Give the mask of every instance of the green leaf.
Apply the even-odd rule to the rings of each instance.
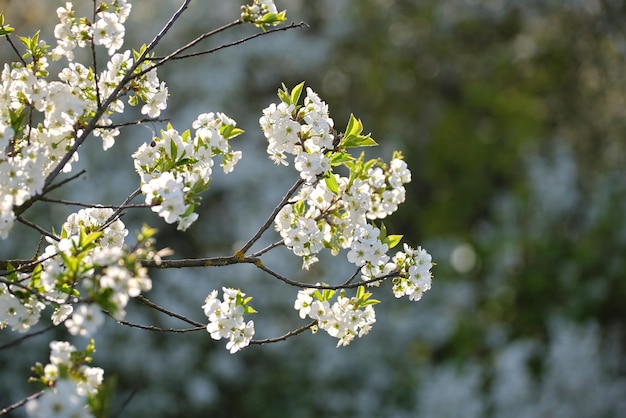
[[[387,244],[388,248],[391,249],[398,245],[401,241],[403,237],[403,235],[390,235],[386,237],[384,241],[381,241],[385,244]]]
[[[292,205],[293,211],[293,212],[296,216],[305,214],[304,213],[306,208],[304,201],[301,200]]]
[[[253,308],[251,306],[245,305],[244,308],[244,314],[253,314],[258,312]]]
[[[227,140],[231,139],[244,133],[244,130],[243,130],[232,125],[222,125],[220,129],[220,134]]]
[[[191,164],[195,164],[197,161],[198,160],[189,157],[185,157],[178,160],[174,165],[174,167],[178,167],[187,165]]]
[[[333,153],[329,160],[331,166],[336,166],[348,163],[354,161],[354,157],[351,155],[347,153],[339,152],[335,152],[337,153]]]
[[[376,146],[379,144],[371,138],[369,133],[367,136],[357,135],[350,135],[346,134],[342,141],[340,145],[346,148],[351,148],[372,146]]]
[[[382,221],[379,229],[380,231],[379,237],[378,237],[381,241],[384,240],[387,236],[387,230],[386,226]],[[372,223],[374,227],[375,225],[376,227],[375,223]]]
[[[292,104],[296,105],[299,101],[301,94],[305,84],[305,82],[303,81],[294,87],[291,93],[290,98],[290,104]]]
[[[9,113],[11,122],[11,126],[16,136],[23,130],[24,123],[26,119],[28,113],[25,108],[26,107],[22,107],[18,109],[9,109]]]
[[[361,135],[363,128],[362,122],[351,114],[345,133],[344,137],[339,145],[347,148],[351,148],[363,146],[374,146],[378,145],[370,136],[370,134],[365,136]]]
[[[380,301],[375,299],[369,299],[359,303],[360,307],[377,304],[381,302]]]
[[[278,90],[277,94],[280,100],[285,103],[290,103],[290,96],[289,91],[285,85],[284,83],[281,83],[282,88]]]
[[[8,262],[7,265],[7,271],[10,273],[5,276],[7,280],[12,282],[16,282],[19,280],[17,274],[17,272],[12,264],[13,263]],[[40,264],[37,265],[40,266]]]
[[[93,248],[97,245],[97,241],[101,238],[104,233],[103,231],[98,231],[87,233],[85,228],[81,227],[80,232],[78,244],[75,248],[81,252],[78,253],[82,254],[87,251]]]
[[[331,192],[333,192],[333,194],[337,195],[339,191],[339,185],[332,171],[327,171],[324,176],[326,185]]]
[[[170,143],[170,154],[171,158],[176,159],[178,150],[178,148],[175,142],[176,141],[171,140]]]
[[[0,14],[0,36],[7,35],[14,32],[14,28],[4,24],[4,15],[2,14]]]
[[[362,131],[363,127],[361,121],[358,119],[352,114],[351,113],[350,118],[345,132],[345,136],[352,135],[358,136]]]

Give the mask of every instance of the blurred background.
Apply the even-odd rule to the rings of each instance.
[[[145,221],[160,230],[158,242],[175,250],[177,258],[227,255],[256,230],[297,176],[274,165],[266,157],[264,138],[257,122],[263,108],[273,101],[281,81],[290,87],[303,80],[328,102],[337,127],[344,127],[353,112],[381,146],[369,153],[388,160],[394,148],[402,150],[413,174],[404,205],[386,222],[391,233],[404,234],[406,242],[428,248],[437,263],[433,287],[419,303],[394,299],[387,285],[378,295],[377,322],[369,335],[340,350],[329,336],[305,334],[271,346],[251,346],[233,356],[206,334],[155,334],[108,323],[97,339],[96,365],[103,367],[112,393],[109,416],[204,417],[626,417],[626,180],[626,25],[626,6],[622,0],[359,0],[276,0],[279,10],[287,9],[290,21],[306,21],[310,27],[271,35],[228,50],[164,66],[159,73],[172,94],[165,116],[182,132],[199,113],[223,110],[247,131],[232,144],[245,152],[242,161],[228,177],[218,175],[204,198],[199,221],[182,235],[149,211],[129,212],[123,219],[131,231]],[[273,337],[304,324],[292,307],[297,291],[241,265],[228,269],[152,271],[154,289],[147,296],[157,303],[202,322],[201,305],[208,291],[226,284],[254,296],[256,338]],[[86,144],[78,164],[88,172],[56,195],[88,202],[120,203],[138,185],[130,154],[163,126],[157,124],[125,129],[113,149],[103,154],[98,139]],[[50,332],[1,353],[0,407],[19,400],[34,390],[24,382],[32,363],[47,361]],[[204,32],[238,18],[240,4],[235,1],[195,1],[156,52],[163,55]],[[19,35],[30,35],[39,27],[50,44],[60,1],[3,0],[0,10]],[[148,43],[181,2],[158,0],[133,4],[124,49]],[[325,258],[308,273],[299,272],[299,259],[277,250],[266,264],[299,280],[337,282],[352,273],[344,255]],[[39,236],[19,227],[0,247],[2,258],[31,258]],[[30,220],[57,230],[74,207],[37,205],[27,213]],[[179,328],[185,326],[135,304],[129,307],[129,321]],[[254,33],[254,28],[239,28],[201,44],[199,51]],[[3,62],[14,59],[7,43],[0,44]],[[18,337],[7,330],[0,332],[0,344]],[[87,14],[91,1],[81,4]]]

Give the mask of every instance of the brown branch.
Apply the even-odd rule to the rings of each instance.
[[[30,395],[22,400],[15,403],[7,407],[0,410],[0,415],[3,415],[8,413],[26,404],[28,401],[33,400],[41,396],[45,393],[45,389],[41,391]]]
[[[161,269],[174,268],[203,267],[207,267],[212,266],[221,267],[229,265],[240,264],[244,263],[253,264],[260,262],[259,258],[249,257],[227,256],[229,257],[220,257],[200,258],[184,259],[162,260],[158,261],[152,260],[141,260],[142,267],[151,268],[157,268]]]
[[[159,61],[155,64],[154,64],[144,71],[148,71],[161,65],[170,60],[175,59],[179,59],[181,53],[189,49],[208,37],[213,36],[221,32],[238,25],[244,23],[239,20],[231,22],[209,32],[204,33],[185,45],[177,49],[171,53],[164,57],[153,57],[152,60]]]
[[[34,223],[27,220],[21,216],[16,216],[16,220],[21,223],[37,231],[43,235],[44,235],[56,241],[59,241],[59,238],[50,232],[44,229],[38,225]]]
[[[249,256],[250,257],[259,257],[264,254],[277,247],[284,245],[284,240],[280,240],[278,241],[273,243],[258,251],[257,251]]]
[[[162,328],[154,326],[138,324],[123,320],[114,320],[119,324],[131,327],[132,328],[136,328],[150,331],[166,333],[182,333],[193,332],[206,329],[206,326],[196,326],[198,327],[180,329],[174,328]],[[107,314],[112,317],[108,312]]]
[[[17,48],[13,42],[8,33],[5,37],[9,43],[11,47],[16,54],[18,58],[24,66],[28,65]]]
[[[154,309],[167,315],[181,320],[197,327],[203,328],[207,326],[206,325],[196,321],[190,319],[182,315],[176,313],[160,306],[152,302],[146,298],[140,295],[140,296],[135,297],[135,301],[136,300],[149,307]]]
[[[251,340],[249,344],[252,345],[261,345],[283,341],[290,337],[297,335],[303,332],[317,324],[317,320],[316,320],[302,327],[295,330],[289,332],[280,337],[264,339],[256,340]]]
[[[267,267],[259,260],[258,262],[254,263],[256,267],[277,279],[291,286],[302,288],[311,288],[323,290],[333,290],[357,288],[361,286],[384,281],[391,278],[400,276],[396,271],[389,274],[368,280],[364,280],[354,283],[350,283],[351,278],[343,284],[338,285],[314,284],[306,283],[293,280],[279,274]]]
[[[159,122],[157,123],[164,122],[168,122],[172,119],[166,118],[145,118],[137,120],[134,121],[117,123],[109,125],[96,125],[95,128],[100,129],[116,129],[116,128],[129,126],[138,125],[145,123],[153,122],[154,123]]]
[[[289,200],[298,188],[304,183],[303,179],[299,178],[296,182],[288,191],[277,206],[274,209],[265,222],[254,235],[237,253],[243,255],[244,255],[271,225],[279,211],[287,204]]]
[[[19,216],[32,206],[35,202],[39,200],[48,193],[74,180],[87,172],[84,169],[79,172],[57,183],[48,186],[43,189],[41,193],[38,194],[31,197],[18,207],[14,208],[14,212],[16,216]]]
[[[9,342],[4,344],[0,346],[0,351],[9,348],[16,346],[20,344],[25,340],[42,334],[47,332],[55,328],[55,325],[51,325],[47,327],[37,331],[32,332],[22,336],[21,337]]]
[[[153,206],[148,204],[138,204],[116,205],[110,204],[110,205],[91,203],[86,203],[61,199],[56,199],[43,197],[38,200],[46,202],[55,203],[74,206],[79,206],[89,208],[101,208],[120,209],[147,208]]]
[[[182,55],[176,55],[176,52],[165,57],[155,58],[161,60],[149,68],[150,69],[157,67],[168,61],[173,60],[184,59],[209,54],[244,43],[256,38],[278,32],[303,27],[310,27],[306,22],[301,22],[297,23],[293,22],[291,24],[257,33],[235,41],[221,45],[217,47],[208,50]]]

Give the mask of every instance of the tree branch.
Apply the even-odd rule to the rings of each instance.
[[[48,237],[56,241],[59,241],[59,238],[53,234],[34,223],[27,220],[21,216],[16,216],[16,220],[21,223],[37,231],[43,235]]]
[[[145,208],[151,207],[153,205],[145,204],[138,204],[116,205],[110,204],[110,205],[91,203],[86,203],[61,199],[56,199],[43,197],[38,200],[51,203],[56,203],[65,205],[78,206],[89,208],[99,208],[122,209]]]
[[[201,267],[208,267],[213,266],[220,267],[230,265],[246,263],[251,264],[259,263],[260,259],[253,257],[240,257],[236,256],[184,259],[162,260],[158,261],[152,260],[141,260],[142,267],[151,268],[157,268],[161,269],[176,268]]]
[[[289,200],[299,187],[304,183],[303,179],[299,178],[296,182],[288,191],[277,206],[274,209],[265,222],[254,235],[237,253],[243,256],[271,225],[279,211],[287,204]]]
[[[246,37],[208,50],[182,55],[177,54],[183,51],[177,51],[165,57],[155,58],[161,60],[148,69],[151,69],[161,65],[168,61],[172,60],[185,59],[198,56],[210,54],[218,51],[224,49],[238,45],[259,37],[268,35],[272,33],[289,30],[294,28],[309,27],[309,25],[305,22],[301,22],[297,23],[293,22],[291,24],[257,33]],[[230,23],[242,23],[240,21]]]
[[[136,300],[143,304],[160,312],[164,313],[169,316],[179,319],[196,327],[202,328],[206,327],[206,325],[196,321],[190,319],[182,315],[176,313],[160,306],[152,302],[146,298],[140,295],[140,296],[135,297]]]
[[[0,410],[0,415],[3,415],[8,413],[24,405],[29,401],[37,398],[41,396],[45,393],[45,389],[41,391],[33,394],[27,397],[22,400],[15,403],[7,407]]]
[[[252,345],[262,345],[270,343],[273,343],[286,340],[286,339],[299,334],[303,332],[317,324],[317,320],[316,320],[302,327],[295,330],[289,332],[280,337],[264,339],[256,340],[251,340],[249,344]]]
[[[6,349],[16,346],[20,344],[25,340],[42,334],[47,332],[55,328],[55,325],[51,325],[47,327],[38,331],[35,331],[22,336],[21,337],[9,342],[4,344],[0,346],[0,351]]]
[[[165,333],[182,333],[193,332],[206,329],[206,326],[199,326],[191,328],[178,329],[174,328],[162,328],[150,325],[143,325],[123,320],[115,320],[108,312],[107,315],[114,319],[117,323],[123,325],[144,330]]]

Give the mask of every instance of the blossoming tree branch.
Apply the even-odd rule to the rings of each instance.
[[[16,61],[4,64],[0,86],[0,238],[9,240],[16,221],[38,232],[47,246],[30,260],[4,260],[0,262],[0,329],[22,333],[16,344],[55,327],[64,327],[69,335],[86,337],[90,343],[80,350],[67,341],[50,341],[50,359],[34,365],[31,381],[39,385],[32,395],[1,410],[2,414],[23,406],[32,417],[62,416],[97,416],[104,370],[90,365],[98,330],[107,318],[127,326],[162,332],[208,332],[208,338],[226,340],[226,349],[234,353],[249,345],[281,341],[307,330],[323,330],[343,346],[368,333],[376,319],[374,306],[380,302],[372,296],[382,282],[389,282],[393,295],[418,301],[431,285],[431,257],[424,249],[403,244],[402,250],[389,254],[400,242],[402,236],[388,235],[382,220],[395,212],[405,198],[405,186],[412,176],[399,151],[388,162],[368,158],[357,149],[376,145],[358,118],[351,116],[343,128],[336,125],[325,102],[303,83],[290,88],[281,85],[276,101],[263,110],[258,123],[267,141],[267,154],[275,164],[295,168],[294,183],[253,236],[231,256],[195,259],[172,259],[169,250],[157,250],[153,229],[145,225],[131,240],[121,217],[127,210],[151,210],[183,232],[195,224],[202,195],[211,185],[216,160],[226,174],[234,171],[243,154],[230,145],[242,133],[233,119],[220,112],[201,112],[189,129],[180,130],[169,123],[132,153],[138,188],[118,205],[91,205],[86,203],[51,231],[27,219],[33,205],[63,203],[47,196],[80,175],[71,172],[84,141],[99,138],[104,152],[113,146],[127,124],[114,122],[116,115],[124,113],[128,106],[140,106],[145,118],[135,123],[156,123],[167,106],[168,88],[156,71],[167,62],[213,52],[282,30],[303,27],[305,23],[285,25],[286,11],[278,11],[272,0],[254,0],[254,4],[242,6],[239,19],[202,35],[164,57],[155,56],[154,49],[186,10],[191,0],[186,0],[152,41],[135,49],[124,49],[125,22],[132,8],[127,0],[93,1],[93,18],[78,16],[72,1],[57,9],[56,46],[52,46],[38,36],[16,38],[2,16],[0,32],[16,54]],[[252,298],[235,285],[211,291],[197,311],[206,317],[198,322],[151,302],[145,295],[152,288],[149,269],[225,266],[247,262],[277,280],[295,288],[293,306],[299,316],[309,323],[278,337],[255,341]],[[302,260],[303,270],[316,263],[322,250],[344,256],[354,267],[354,274],[338,282],[303,283],[264,265],[263,255],[282,245]],[[125,308],[131,299],[190,324],[191,328],[165,329],[126,322]],[[197,53],[186,52],[205,38],[243,24],[256,25],[260,32],[231,44]],[[253,251],[263,234],[276,234],[274,244]],[[54,77],[48,70],[51,61],[61,62],[62,70]]]

